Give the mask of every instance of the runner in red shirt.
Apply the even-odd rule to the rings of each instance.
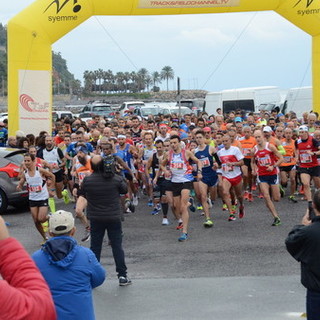
[[[281,224],[280,218],[274,205],[273,201],[280,201],[280,194],[278,174],[279,170],[278,168],[279,164],[284,160],[281,154],[280,154],[275,146],[265,141],[263,134],[260,129],[254,132],[254,136],[256,140],[256,145],[253,149],[252,166],[253,172],[257,174],[257,180],[259,184],[260,190],[264,197],[267,208],[269,209],[274,218],[272,226],[276,226]],[[271,188],[272,199],[271,200],[270,193]]]

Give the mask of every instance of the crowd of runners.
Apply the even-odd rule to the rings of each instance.
[[[168,225],[175,220],[177,229],[181,231],[178,241],[188,240],[189,210],[193,212],[197,210],[203,215],[203,226],[209,228],[213,226],[214,213],[222,210],[227,212],[226,219],[231,222],[245,217],[245,202],[257,201],[254,194],[265,201],[265,205],[272,216],[271,226],[279,226],[281,222],[275,203],[285,196],[292,204],[297,202],[296,193],[302,193],[308,203],[309,210],[312,211],[311,187],[319,189],[320,137],[320,124],[317,113],[306,113],[299,120],[293,112],[286,115],[278,114],[277,111],[245,114],[239,110],[223,115],[219,108],[215,115],[201,114],[197,116],[191,113],[183,116],[166,115],[150,116],[146,120],[129,113],[123,118],[117,112],[114,119],[108,121],[96,115],[90,121],[84,122],[79,119],[60,119],[54,123],[53,132],[40,132],[38,136],[19,132],[18,137],[7,137],[7,146],[25,148],[24,161],[21,165],[19,189],[28,183],[30,208],[36,227],[45,242],[47,238],[47,222],[49,212],[55,212],[55,198],[63,198],[65,203],[76,202],[84,178],[92,173],[90,158],[96,154],[101,155],[105,161],[105,168],[122,176],[127,182],[129,191],[121,199],[124,213],[134,212],[137,206],[145,206],[138,203],[142,194],[148,197],[147,206],[142,211],[148,211],[152,215],[163,214],[162,225]],[[76,212],[86,229],[82,241],[90,239],[90,229],[85,212]],[[219,196],[222,200],[223,207],[214,202]]]

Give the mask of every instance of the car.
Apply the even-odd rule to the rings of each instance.
[[[105,103],[107,102],[101,101],[92,101],[94,102],[89,102],[82,110],[79,115],[80,119],[87,118],[91,118],[96,115],[101,116],[108,119],[112,119],[114,116],[114,111],[110,104]]]
[[[18,177],[21,163],[23,162],[25,150],[20,149],[0,147],[0,214],[6,212],[8,206],[11,205],[18,207],[22,205],[26,205],[28,202],[28,191],[25,185],[21,191],[17,191],[16,188],[19,182],[19,178]]]
[[[72,112],[68,111],[53,111],[52,113],[52,117],[53,121],[57,121],[61,119],[67,118],[68,117],[69,119],[73,119],[74,115]]]
[[[123,102],[119,108],[118,111],[120,111],[121,116],[123,116],[128,110],[132,111],[138,108],[144,107],[145,105],[146,104],[142,101],[126,101],[128,102]]]

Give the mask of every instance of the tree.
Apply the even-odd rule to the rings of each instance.
[[[153,85],[154,87],[157,86],[158,83],[161,83],[161,76],[159,72],[158,71],[154,71],[151,76],[152,76]]]
[[[168,86],[168,81],[169,79],[173,79],[174,77],[174,72],[172,68],[173,67],[167,66],[166,66],[162,68],[161,73],[161,79],[166,80],[167,84],[167,91],[169,91]]]

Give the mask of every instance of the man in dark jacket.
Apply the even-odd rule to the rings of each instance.
[[[320,190],[315,192],[313,199],[313,207],[315,216],[310,220],[308,208],[306,215],[303,217],[301,225],[295,226],[289,234],[285,242],[289,253],[298,261],[301,262],[301,282],[307,290],[307,316],[308,320],[320,320]]]
[[[100,260],[103,239],[106,229],[111,245],[114,259],[119,280],[119,286],[125,286],[131,284],[131,280],[127,276],[127,270],[124,253],[122,246],[122,230],[121,215],[120,194],[126,194],[128,190],[126,182],[123,177],[113,172],[108,171],[104,160],[101,156],[97,155],[91,159],[91,165],[93,172],[90,176],[84,178],[81,188],[78,193],[79,196],[76,207],[76,213],[81,214],[87,205],[87,216],[90,221],[91,233],[91,249],[95,254],[98,260]]]
[[[95,320],[92,294],[92,289],[100,285],[104,282],[106,273],[91,250],[78,245],[75,239],[72,237],[75,233],[74,220],[72,213],[60,210],[51,215],[49,219],[49,231],[52,238],[45,243],[40,250],[36,251],[32,257],[49,286],[56,308],[58,319],[69,320]]]

